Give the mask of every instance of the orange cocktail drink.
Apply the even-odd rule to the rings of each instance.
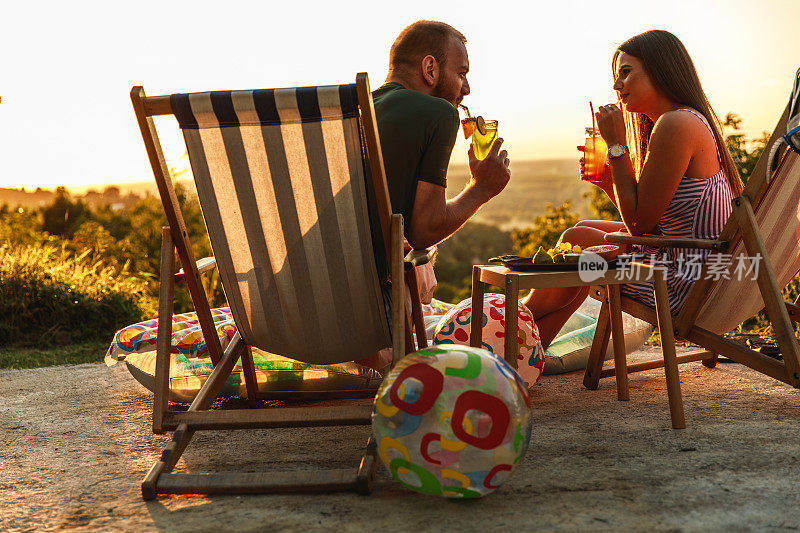
[[[586,127],[586,138],[584,148],[584,156],[585,160],[584,169],[584,179],[588,181],[595,181],[599,179],[603,172],[606,161],[607,153],[607,146],[605,141],[596,129],[591,127]]]

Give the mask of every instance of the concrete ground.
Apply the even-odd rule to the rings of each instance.
[[[527,456],[507,484],[481,500],[453,501],[412,493],[393,481],[382,466],[371,497],[348,494],[268,496],[164,497],[146,503],[140,498],[139,483],[170,437],[150,433],[152,395],[132,379],[123,364],[111,368],[98,364],[0,372],[0,531],[92,530],[165,531],[491,531],[503,529],[531,530],[654,531],[773,531],[800,529],[800,430],[800,392],[734,363],[721,363],[713,370],[691,362],[680,369],[688,429],[671,430],[662,369],[632,375],[630,402],[617,402],[613,379],[605,380],[597,392],[583,389],[581,372],[545,377],[532,389],[534,432]],[[219,470],[283,468],[305,469],[357,463],[370,427],[207,433],[197,436],[179,464],[179,470],[200,471],[217,461]],[[657,353],[657,348],[644,348],[632,356],[633,361]]]

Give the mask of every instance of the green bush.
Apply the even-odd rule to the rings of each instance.
[[[101,260],[92,261],[87,251],[79,255],[51,243],[15,246],[5,243],[0,246],[0,325],[0,344],[43,346],[62,345],[83,340],[100,339],[109,341],[117,329],[156,314],[156,300],[147,295],[149,276],[129,274],[126,269],[106,264]]]
[[[572,211],[571,202],[566,202],[560,206],[555,206],[551,203],[546,204],[546,214],[534,217],[532,225],[526,228],[513,231],[512,236],[515,248],[519,251],[519,255],[526,257],[532,257],[540,245],[546,249],[552,248],[557,242],[563,232],[577,223],[580,215]]]
[[[765,130],[759,138],[748,139],[741,131],[741,119],[736,113],[728,113],[725,118],[723,126],[734,132],[725,136],[725,143],[730,153],[742,180],[746,184],[766,146],[770,136]]]
[[[598,187],[594,187],[588,192],[583,194],[583,198],[588,200],[590,210],[593,214],[594,218],[599,220],[622,221],[621,216],[617,208],[605,192]]]
[[[488,259],[494,256],[508,254],[513,251],[513,243],[509,233],[494,226],[475,222],[468,222],[453,235],[438,245],[438,254],[435,267],[438,284],[434,295],[437,299],[448,302],[456,303],[471,296],[472,264],[485,264]]]
[[[71,237],[83,223],[91,218],[91,211],[81,200],[73,201],[69,193],[65,187],[61,186],[57,188],[55,199],[49,205],[41,209],[42,219],[42,230],[51,235],[56,235],[64,237]]]
[[[0,242],[8,244],[17,245],[43,244],[49,242],[55,243],[60,241],[60,239],[41,232],[38,227],[41,225],[41,217],[35,210],[20,207],[16,209],[11,209],[8,205],[4,204],[0,209]]]
[[[764,308],[754,316],[748,319],[738,326],[738,331],[742,333],[751,333],[768,334],[772,331],[771,323]],[[800,275],[796,275],[781,292],[783,299],[793,303],[800,293]],[[791,323],[795,329],[795,335],[800,339],[800,330],[798,330],[794,322]]]
[[[118,254],[122,257],[126,257],[131,261],[130,268],[131,272],[146,272],[158,276],[160,272],[160,260],[162,237],[162,228],[167,222],[161,202],[155,197],[144,197],[133,205],[127,214],[130,220],[131,232],[122,239],[128,243],[125,251]],[[196,259],[213,255],[197,195],[179,184],[175,188],[177,197],[180,204],[186,227]],[[211,308],[228,305],[218,275],[215,271],[201,278]],[[178,285],[175,291],[175,313],[193,312],[195,310],[185,285]],[[157,284],[154,283],[152,295],[157,296]]]

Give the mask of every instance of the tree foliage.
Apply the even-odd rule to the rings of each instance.
[[[438,255],[435,267],[438,284],[435,294],[436,299],[451,302],[458,302],[470,296],[471,284],[472,264],[485,264],[488,259],[494,256],[507,254],[512,251],[513,243],[509,233],[491,225],[469,222],[452,236],[438,245]]]
[[[51,203],[37,209],[0,207],[0,240],[7,265],[28,265],[23,269],[9,266],[3,274],[3,288],[27,295],[28,300],[35,298],[38,303],[34,304],[6,296],[0,324],[0,342],[27,341],[38,338],[43,345],[77,340],[69,331],[111,338],[114,329],[145,319],[153,318],[158,297],[162,227],[168,224],[159,199],[149,195],[140,199],[128,209],[93,208],[79,199],[72,198],[66,188],[60,187]],[[196,258],[213,255],[196,194],[176,183],[176,192]],[[211,307],[225,306],[226,302],[218,274],[213,272],[202,277]],[[175,292],[175,313],[194,311],[187,291],[179,285]],[[31,305],[50,311],[37,316],[37,322],[28,321],[30,328],[24,329],[11,318],[25,316],[22,309],[30,313]],[[38,271],[29,266],[39,259],[68,266],[57,271],[64,281],[55,282],[54,265],[41,265]],[[87,327],[77,327],[80,316],[86,316]],[[40,258],[35,250],[47,250]],[[120,305],[118,313],[109,306]],[[45,317],[50,320],[44,333]],[[100,323],[100,317],[109,319]]]
[[[584,193],[583,198],[588,201],[590,210],[598,220],[621,221],[621,216],[618,209],[603,190],[598,187],[593,187],[590,192]]]
[[[81,200],[73,201],[65,187],[59,187],[56,192],[56,196],[50,204],[42,209],[42,230],[52,235],[69,238],[75,233],[82,224],[91,218],[89,210]]]
[[[513,240],[515,248],[521,256],[533,256],[538,248],[542,246],[546,249],[554,246],[563,232],[577,223],[580,215],[573,211],[570,201],[558,206],[549,203],[545,205],[546,211],[544,215],[536,216],[529,227],[513,231],[511,236]]]
[[[742,181],[746,184],[769,139],[769,133],[764,131],[760,137],[753,139],[747,139],[741,131],[741,119],[736,113],[728,113],[725,118],[723,125],[735,132],[730,134],[725,137],[725,143],[739,172]]]

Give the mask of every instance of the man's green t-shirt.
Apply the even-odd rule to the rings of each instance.
[[[408,89],[396,82],[389,82],[372,93],[377,123],[393,212],[403,214],[406,231],[410,224],[418,180],[446,187],[447,168],[460,124],[457,109],[446,100]]]

